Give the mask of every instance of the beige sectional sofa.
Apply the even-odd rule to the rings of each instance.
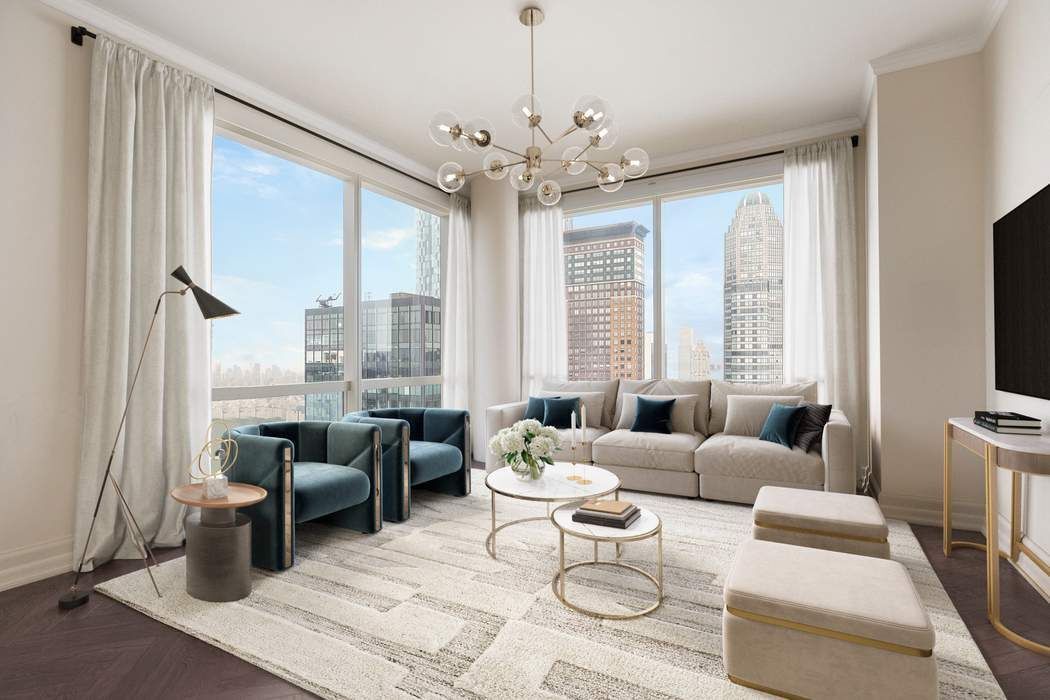
[[[729,395],[748,395],[800,397],[807,401],[816,401],[816,386],[812,383],[777,385],[734,384],[720,381],[634,380],[548,382],[543,389],[563,397],[601,392],[604,398],[600,421],[589,415],[584,445],[577,451],[577,461],[588,461],[618,474],[625,489],[630,489],[752,504],[763,484],[848,493],[855,491],[856,477],[850,424],[840,411],[833,410],[818,449],[807,452],[760,440],[755,435],[725,434]],[[623,410],[624,394],[697,396],[692,431],[666,434],[631,432],[627,427],[617,428]],[[489,436],[523,418],[527,401],[488,407],[486,421]],[[499,456],[489,453],[486,466],[490,472],[499,466]],[[567,429],[563,434],[565,446],[555,459],[569,460]]]

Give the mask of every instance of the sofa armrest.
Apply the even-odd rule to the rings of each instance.
[[[855,455],[852,436],[852,428],[846,417],[841,411],[833,409],[823,432],[821,444],[823,461],[825,466],[825,491],[844,493],[854,493],[856,489],[856,476]]]
[[[527,400],[499,405],[491,406],[486,409],[486,427],[487,431],[486,440],[486,471],[491,472],[503,466],[501,458],[487,448],[487,443],[497,433],[504,428],[508,427],[523,419],[528,404]]]
[[[238,453],[229,480],[259,486],[267,490],[267,497],[262,502],[240,510],[252,520],[252,561],[254,565],[277,570],[291,567],[294,557],[293,444],[289,439],[233,432],[233,436],[237,443]]]

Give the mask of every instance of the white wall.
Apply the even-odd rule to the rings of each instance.
[[[476,178],[471,185],[472,262],[473,266],[475,358],[470,411],[473,417],[474,458],[484,462],[487,449],[487,432],[485,422],[485,411],[488,406],[519,400],[521,396],[521,352],[519,316],[520,300],[520,264],[518,202],[517,192],[504,181]]]
[[[71,569],[75,477],[78,467],[82,411],[79,385],[85,279],[87,125],[90,47],[78,48],[69,42],[71,19],[32,0],[6,0],[0,4],[0,81],[5,91],[0,110],[0,259],[4,262],[0,285],[0,314],[5,339],[0,345],[0,366],[5,368],[0,404],[0,432],[6,445],[0,470],[0,590]]]
[[[949,417],[969,415],[985,402],[984,237],[984,179],[982,77],[981,55],[975,54],[877,77],[875,117],[869,128],[873,200],[869,222],[869,268],[873,293],[870,334],[873,344],[871,402],[883,510],[889,515],[917,522],[941,522],[943,422]],[[976,527],[983,511],[983,484],[977,464],[967,460],[959,451],[953,496],[959,526]]]
[[[997,391],[994,387],[994,340],[992,274],[992,223],[1013,209],[1050,182],[1050,40],[1050,4],[1042,0],[1011,0],[984,50],[985,111],[987,130],[986,214],[984,227],[985,265],[987,401],[992,408],[1017,411],[1039,417],[1050,424],[1050,401]],[[1027,534],[1024,542],[1046,561],[1050,562],[1050,477],[1026,479],[1023,490],[1022,528]],[[1008,539],[1009,475],[1003,472],[1000,476],[1000,512],[1004,517],[1000,533],[1004,546]],[[1050,596],[1050,578],[1022,554],[1020,565]]]

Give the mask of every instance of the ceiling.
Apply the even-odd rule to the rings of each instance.
[[[778,0],[601,1],[538,0],[547,19],[536,31],[536,87],[550,132],[568,127],[570,109],[578,96],[593,92],[610,100],[621,128],[617,151],[635,144],[648,150],[657,168],[697,159],[717,146],[818,129],[857,126],[870,87],[868,63],[881,57],[887,67],[900,67],[979,49],[1002,8],[1003,0]],[[449,108],[462,117],[483,116],[493,122],[496,141],[516,149],[525,145],[528,133],[511,126],[509,105],[528,89],[528,32],[517,19],[527,0],[303,0],[223,0],[149,0],[75,0],[82,9],[94,5],[342,127],[401,155],[403,165],[432,172],[454,152],[431,143],[425,127],[435,111]],[[479,160],[467,155],[465,165]]]

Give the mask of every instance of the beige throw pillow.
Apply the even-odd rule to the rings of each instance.
[[[763,427],[773,405],[777,403],[794,406],[802,401],[803,396],[728,395],[727,399],[728,407],[724,433],[730,435],[759,437]]]
[[[587,420],[587,426],[595,427],[601,424],[606,396],[604,392],[567,392],[543,390],[538,393],[537,397],[579,398],[582,404],[586,406]],[[582,428],[582,409],[577,416],[577,425]]]
[[[658,400],[666,400],[675,399],[675,403],[672,409],[671,418],[672,432],[695,434],[694,417],[698,395],[655,395],[623,394],[619,421],[616,428],[630,430],[635,421],[637,413],[637,399],[640,395],[647,399]]]
[[[793,396],[802,396],[806,401],[817,402],[817,388],[815,382],[801,382],[789,384],[752,384],[734,383],[717,380],[711,380],[709,431],[707,434],[711,435],[723,432],[726,424],[727,407],[727,396],[732,395]]]

